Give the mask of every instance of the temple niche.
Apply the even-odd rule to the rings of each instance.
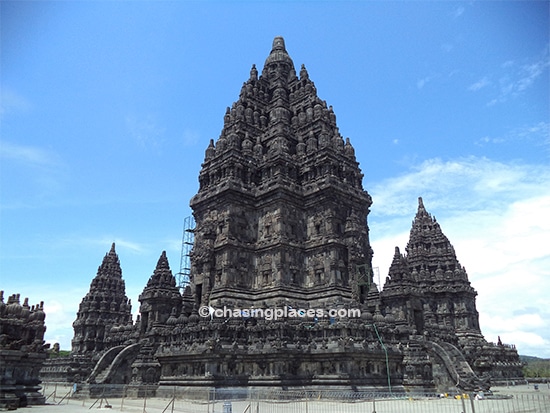
[[[30,306],[26,297],[21,305],[20,294],[12,294],[4,303],[4,291],[0,291],[0,409],[6,409],[10,410],[31,405],[40,405],[45,403],[45,398],[40,392],[40,370],[46,358],[46,348],[44,334],[46,330],[45,321],[44,302]]]
[[[521,377],[521,364],[514,346],[488,343],[481,334],[474,290],[439,224],[427,211],[421,198],[404,255],[397,247],[383,290],[373,283],[372,256],[367,219],[373,201],[362,185],[363,176],[350,139],[341,136],[333,108],[318,97],[316,88],[303,64],[297,72],[281,37],[277,37],[260,73],[253,64],[248,79],[244,82],[238,100],[226,109],[220,137],[209,141],[199,175],[199,190],[190,202],[195,222],[189,286],[179,289],[164,251],[139,298],[140,315],[134,322],[114,244],[109,251],[80,306],[74,326],[75,335],[71,355],[63,361],[50,361],[43,370],[44,376],[65,375],[67,380],[87,382],[92,389],[105,383],[125,383],[139,393],[145,386],[156,386],[156,394],[172,394],[174,386],[235,387],[254,386],[316,388],[329,386],[386,391],[470,391],[489,388],[490,380]],[[213,309],[286,310],[279,318],[260,313],[227,313],[222,317],[214,316]],[[308,315],[288,316],[288,310],[314,311]]]

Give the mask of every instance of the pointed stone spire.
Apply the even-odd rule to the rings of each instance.
[[[309,75],[307,70],[304,63],[303,65],[302,63],[300,73],[300,80],[302,80],[309,79]]]
[[[272,156],[290,156],[296,153],[304,154],[302,142],[306,144],[305,154],[313,154],[320,150],[330,153],[335,152],[337,156],[346,159],[334,159],[333,164],[351,163],[345,170],[350,171],[357,168],[354,151],[349,139],[344,143],[337,126],[333,108],[317,96],[317,91],[303,64],[300,73],[300,80],[296,76],[293,62],[287,52],[284,39],[280,37],[274,38],[271,52],[265,62],[261,77],[258,77],[256,66],[252,65],[249,79],[244,83],[238,100],[228,107],[224,116],[224,127],[217,142],[209,144],[205,154],[205,166],[215,171],[205,171],[208,178],[201,179],[201,190],[211,187],[213,183],[225,185],[227,180],[233,180],[238,185],[243,185],[242,177],[258,175],[255,171],[244,173],[236,171],[219,175],[218,171],[231,169],[236,164],[236,157],[247,158],[252,156],[261,162],[263,153]],[[354,179],[349,179],[341,173],[338,177],[355,187],[360,186],[362,176],[359,172]],[[240,145],[245,141],[247,132],[255,146],[262,145],[264,149],[260,151],[254,147],[251,154],[249,145]],[[214,163],[207,162],[231,150],[232,163],[225,156]],[[249,162],[238,159],[248,168],[255,166]],[[219,165],[225,160],[229,165]],[[221,177],[214,181],[211,177]]]
[[[250,79],[251,81],[255,81],[258,80],[258,71],[255,64],[253,64],[251,69],[250,72]]]
[[[205,162],[211,159],[215,156],[216,151],[214,145],[214,140],[212,139],[210,139],[210,143],[205,152]]]
[[[171,288],[176,286],[176,282],[169,265],[168,260],[166,255],[166,251],[163,251],[157,263],[157,265],[152,276],[150,278],[147,284],[147,288],[148,287]]]
[[[418,197],[418,207],[416,215],[416,219],[420,219],[422,217],[430,217],[431,220],[431,218],[430,214],[425,209],[422,197]]]
[[[355,161],[355,151],[350,141],[349,137],[347,137],[344,146],[344,151],[347,156],[354,161]]]
[[[271,81],[282,79],[288,80],[291,73],[295,71],[293,62],[286,50],[284,38],[279,36],[274,38],[271,52],[265,61],[264,68],[262,75],[267,77]]]
[[[92,280],[89,291],[81,301],[76,319],[73,324],[75,334],[72,343],[72,352],[76,354],[90,354],[102,351],[105,346],[105,337],[111,326],[120,325],[126,325],[132,321],[131,306],[125,292],[125,283],[123,279],[119,258],[116,252],[115,243],[112,243],[110,251],[105,255],[101,264],[98,269],[96,277]],[[100,324],[107,328],[98,328]]]
[[[402,280],[406,280],[410,278],[410,269],[409,271],[407,260],[404,255],[401,254],[399,248],[396,245],[393,259],[389,271],[389,281],[394,282],[400,281]]]
[[[110,250],[105,256],[98,270],[97,276],[114,277],[121,278],[122,272],[120,265],[119,258],[116,252],[115,247],[115,243],[113,242]]]
[[[410,231],[410,237],[407,246],[407,257],[409,264],[418,269],[422,266],[428,273],[435,272],[439,265],[444,270],[448,270],[454,271],[455,268],[460,266],[454,252],[454,249],[448,239],[443,233],[439,224],[425,208],[422,198],[418,198],[418,209]]]
[[[141,332],[150,331],[156,323],[162,324],[167,322],[169,316],[174,310],[177,315],[181,311],[182,305],[182,297],[179,290],[176,285],[176,281],[173,275],[168,262],[166,251],[163,251],[158,261],[155,269],[142,293],[139,297],[142,320],[140,326]]]

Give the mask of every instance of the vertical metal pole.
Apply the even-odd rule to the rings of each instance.
[[[146,413],[146,408],[147,392],[147,385],[143,386],[145,387],[144,400],[143,409],[143,413]]]
[[[543,410],[542,405],[544,402],[544,394],[539,394],[538,396],[538,400],[539,408],[542,413]]]
[[[174,413],[174,407],[176,396],[176,386],[174,386],[172,402],[172,406],[171,413]]]
[[[389,362],[387,349],[383,342],[381,337],[375,324],[373,322],[373,326],[378,339],[385,354],[385,356],[387,375],[388,387],[390,395],[392,394],[391,382],[390,373]]]
[[[473,413],[475,413],[475,409],[474,402],[475,395],[474,394],[470,394],[469,397],[470,397],[470,401],[472,412]]]
[[[466,409],[464,399],[464,394],[462,394],[458,397],[460,397],[462,405],[462,409],[463,413],[466,413]]]

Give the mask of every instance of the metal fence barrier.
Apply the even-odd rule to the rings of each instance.
[[[113,411],[151,413],[327,413],[510,413],[550,413],[550,384],[501,388],[493,393],[485,394],[432,394],[368,392],[341,390],[286,390],[262,388],[222,389],[210,389],[206,388],[154,386],[149,387],[126,385],[68,385],[64,383],[42,383],[42,390],[48,404],[70,404],[91,408],[109,408]]]

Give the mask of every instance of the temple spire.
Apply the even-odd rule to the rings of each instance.
[[[432,218],[425,208],[422,197],[418,197],[418,207],[417,212],[415,217],[415,221],[418,220],[426,220],[432,221]]]
[[[182,305],[181,295],[179,290],[176,286],[176,281],[171,271],[165,251],[162,251],[154,271],[142,293],[139,297],[140,304],[141,321],[140,328],[141,332],[150,331],[155,323],[165,323],[174,309],[176,314],[180,313]]]
[[[105,256],[101,264],[98,269],[97,277],[120,278],[122,277],[122,272],[118,255],[117,255],[115,247],[115,243],[113,242],[109,251]]]
[[[276,50],[281,50],[286,52],[285,44],[284,39],[282,36],[276,36],[273,41],[272,50],[272,52]]]
[[[428,274],[435,274],[436,269],[440,268],[444,271],[449,271],[454,272],[456,269],[461,270],[462,268],[456,256],[453,246],[443,232],[439,224],[436,220],[425,208],[422,198],[418,197],[418,210],[412,224],[409,240],[406,249],[408,263],[419,272],[421,268],[425,268]]]
[[[102,351],[105,344],[103,340],[111,327],[117,325],[125,325],[132,322],[131,309],[131,304],[125,292],[125,283],[122,277],[122,272],[114,241],[109,251],[104,257],[96,276],[91,283],[89,291],[81,301],[76,319],[73,324],[74,330],[74,338],[72,342],[72,351],[76,354],[90,354]],[[98,330],[99,319],[107,328]]]
[[[265,61],[264,68],[262,75],[267,77],[271,82],[280,79],[287,82],[292,79],[289,78],[291,74],[295,77],[295,72],[294,63],[286,51],[285,44],[283,37],[279,36],[273,40],[273,44],[271,52]]]
[[[166,254],[166,251],[162,251],[161,255],[157,263],[157,265],[153,273],[148,282],[147,287],[175,287],[176,285],[175,279],[170,268]]]
[[[253,64],[251,69],[250,72],[250,80],[255,81],[258,79],[258,71],[255,64]]]

